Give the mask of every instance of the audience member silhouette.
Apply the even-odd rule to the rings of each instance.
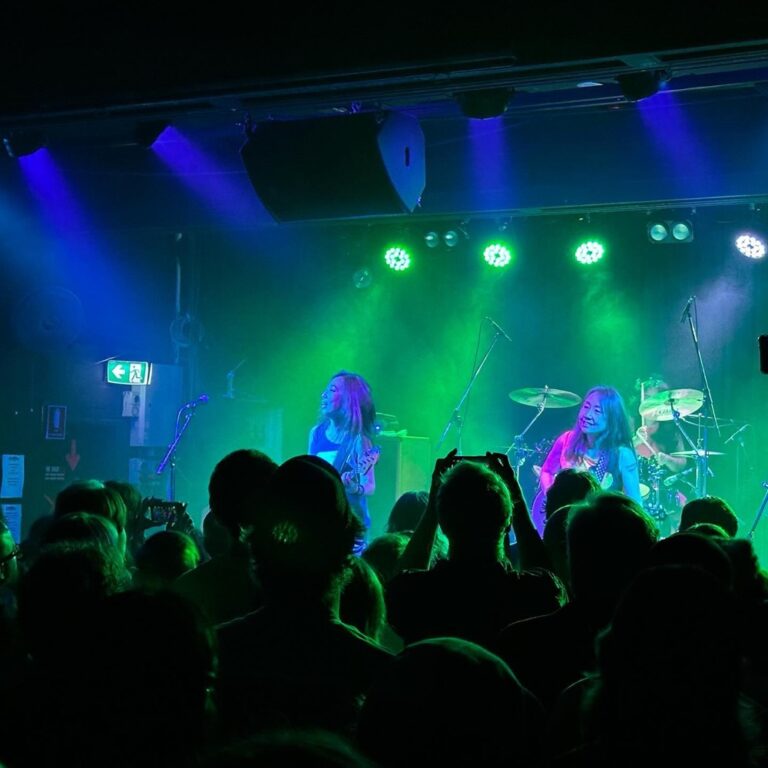
[[[504,543],[512,521],[512,501],[507,483],[498,472],[479,462],[460,460],[440,477],[441,461],[451,464],[451,458],[438,461],[434,510],[430,507],[423,518],[421,527],[438,522],[449,542],[448,559],[439,561],[429,570],[404,571],[389,582],[387,589],[387,606],[390,623],[406,644],[430,637],[452,636],[464,638],[487,646],[493,643],[499,631],[510,622],[555,610],[564,600],[563,585],[548,571],[518,573],[505,556]]]
[[[276,463],[265,454],[257,450],[241,449],[228,454],[214,467],[209,484],[209,503],[211,512],[228,532],[231,544],[227,553],[214,557],[181,576],[175,583],[174,588],[193,602],[214,625],[246,614],[262,604],[262,591],[254,572],[247,540],[263,509],[267,483],[277,467]]]
[[[83,544],[91,544],[111,550],[120,555],[120,538],[116,527],[108,518],[87,512],[71,512],[60,517],[54,518],[43,534],[42,539],[42,545],[47,546],[52,544],[68,542],[79,542]]]
[[[17,678],[22,664],[24,651],[18,627],[17,616],[17,591],[20,573],[18,561],[21,553],[4,519],[0,516],[0,668],[3,672],[0,676],[0,699],[4,696],[6,690],[10,689]]]
[[[347,573],[341,588],[339,614],[343,622],[358,629],[361,633],[376,641],[381,642],[380,635],[386,622],[386,613],[383,588],[380,579],[372,567],[359,556],[348,560]]]
[[[215,637],[193,605],[177,594],[166,591],[153,592],[130,591],[108,597],[94,612],[84,644],[85,665],[81,673],[77,695],[73,697],[73,706],[78,715],[73,734],[74,754],[66,764],[97,766],[189,766],[208,744],[213,735],[213,693],[215,665]]]
[[[565,468],[558,473],[546,494],[544,508],[546,520],[560,508],[582,501],[592,494],[599,492],[601,488],[599,481],[593,473],[572,468]]]
[[[370,761],[347,739],[331,732],[315,729],[286,729],[264,733],[226,746],[213,753],[201,763],[200,768],[277,768],[357,768],[379,768]]]
[[[539,698],[547,711],[551,710],[561,690],[594,668],[594,642],[597,632],[608,623],[620,595],[635,575],[645,566],[651,548],[658,539],[658,528],[637,503],[620,493],[602,492],[571,508],[566,527],[572,601],[550,614],[512,624],[501,632],[495,648],[530,690]]]
[[[273,727],[318,727],[340,732],[351,732],[362,695],[389,660],[391,654],[357,630],[339,621],[340,592],[356,542],[362,534],[361,522],[352,511],[338,474],[305,457],[295,457],[282,464],[270,481],[268,501],[255,523],[252,539],[256,563],[264,589],[265,607],[219,627],[221,711],[225,733],[240,736]]]
[[[53,515],[55,519],[74,512],[87,512],[107,518],[115,527],[118,533],[118,548],[124,559],[127,551],[127,534],[126,530],[127,512],[125,504],[118,491],[98,480],[85,480],[72,483],[57,494],[55,501]]]
[[[362,559],[372,566],[377,573],[384,586],[398,573],[398,563],[410,539],[410,533],[400,532],[398,533],[387,533],[373,539],[368,545],[361,555]]]
[[[643,571],[634,581],[618,605],[610,627],[600,636],[597,650],[599,673],[587,702],[598,745],[586,749],[586,755],[601,760],[600,765],[643,766],[716,765],[738,768],[749,764],[748,752],[739,718],[740,647],[731,594],[713,575],[692,566],[664,566]]]
[[[698,523],[712,523],[724,529],[728,536],[735,537],[738,531],[739,520],[731,507],[723,498],[712,496],[705,496],[688,502],[682,508],[680,522],[680,531],[685,530]]]
[[[186,534],[172,530],[158,532],[149,537],[136,552],[135,563],[134,582],[137,587],[152,590],[171,587],[176,579],[199,565],[200,554],[194,540]]]
[[[81,676],[88,660],[84,650],[91,618],[104,598],[128,587],[128,575],[121,557],[115,551],[90,544],[62,543],[44,547],[23,575],[19,584],[19,623],[29,660],[17,690],[0,704],[4,708],[0,712],[0,760],[11,766],[68,764],[75,729],[84,727],[71,705],[73,696],[81,684]]]
[[[411,644],[392,661],[387,671],[372,688],[363,706],[358,729],[358,740],[361,748],[384,768],[411,766],[422,768],[454,765],[501,768],[505,766],[540,767],[542,713],[538,702],[521,685],[507,665],[498,657],[476,644],[456,638],[436,638]]]
[[[386,529],[387,533],[412,532],[418,524],[426,508],[429,494],[425,491],[409,491],[401,494],[395,502],[390,512]]]
[[[117,492],[122,499],[126,509],[126,521],[125,525],[126,535],[126,547],[129,565],[133,564],[135,555],[144,540],[146,527],[143,515],[142,504],[142,496],[139,488],[135,485],[127,482],[115,480],[108,480],[104,482],[105,487],[110,488]]]

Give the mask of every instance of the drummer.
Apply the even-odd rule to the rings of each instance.
[[[658,394],[669,390],[669,385],[659,376],[653,375],[647,379],[639,383],[641,398],[639,410],[642,421],[633,438],[633,443],[638,457],[653,460],[658,466],[671,473],[677,473],[686,469],[687,457],[670,455],[683,450],[683,439],[673,419],[659,419],[657,409],[643,408],[644,403],[653,402],[651,398]]]

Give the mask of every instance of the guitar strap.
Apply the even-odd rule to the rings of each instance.
[[[596,477],[601,484],[608,468],[608,451],[602,450],[596,463],[590,470]]]

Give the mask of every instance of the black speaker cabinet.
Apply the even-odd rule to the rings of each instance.
[[[344,218],[412,212],[419,201],[425,185],[424,136],[416,119],[399,113],[383,112],[257,124],[241,150],[241,157],[251,182],[263,204],[278,221]]]
[[[432,469],[431,447],[429,438],[406,436],[400,437],[378,436],[375,443],[381,447],[381,453],[375,469],[376,491],[369,501],[369,510],[371,518],[369,540],[384,533],[391,509],[398,497],[406,491],[429,491]]]

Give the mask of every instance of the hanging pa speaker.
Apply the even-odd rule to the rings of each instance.
[[[420,200],[425,184],[424,135],[416,119],[398,112],[369,113],[293,121],[260,123],[252,129],[240,153],[251,183],[263,204],[278,221],[349,218],[412,212]]]

